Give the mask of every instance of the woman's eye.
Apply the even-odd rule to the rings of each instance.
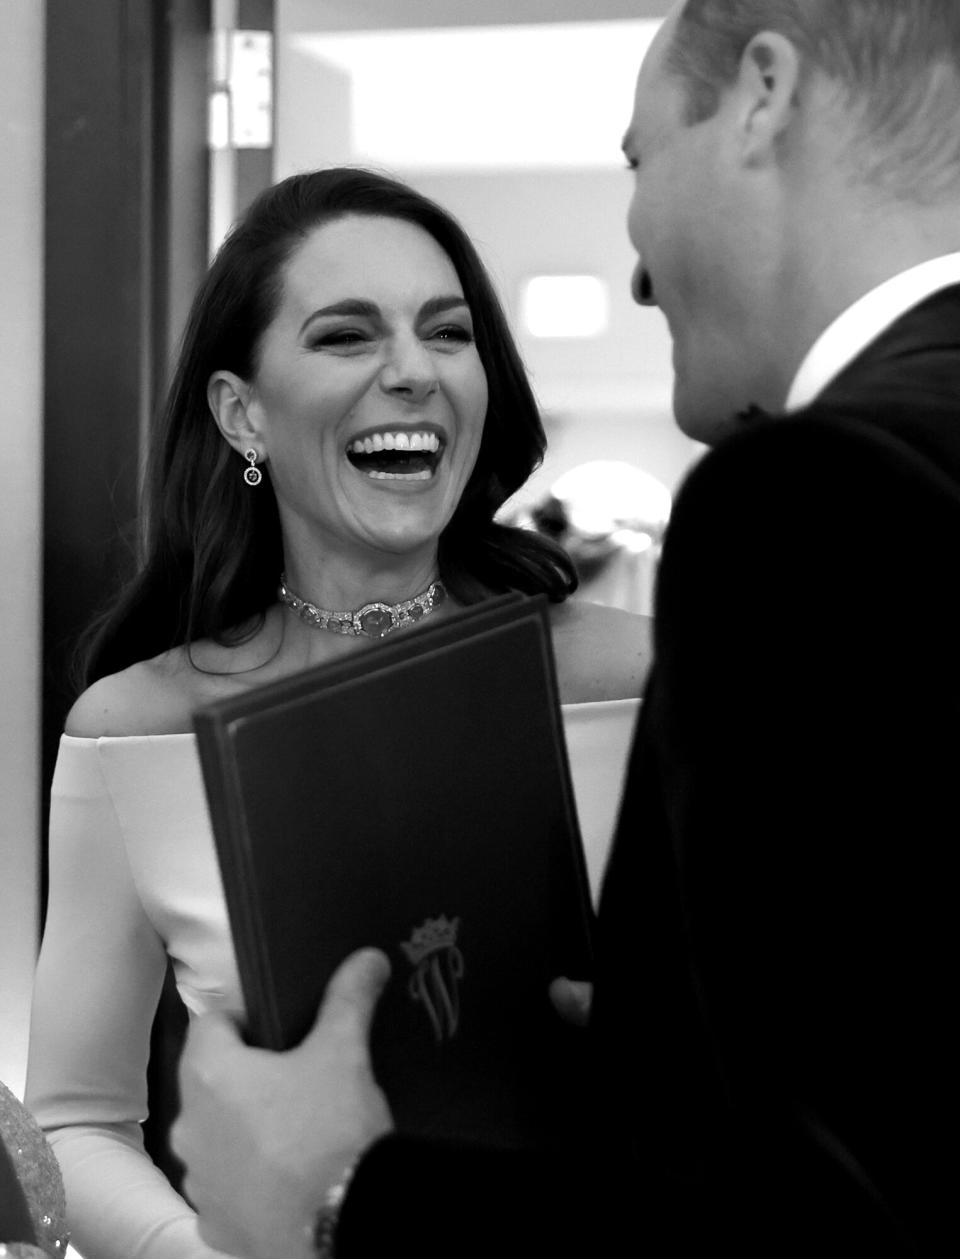
[[[316,336],[311,343],[311,348],[320,349],[348,349],[364,345],[368,339],[367,335],[359,330],[353,329],[339,329]]]
[[[470,330],[459,325],[445,325],[432,331],[428,335],[429,339],[437,341],[458,344],[467,344],[473,342],[473,335]]]

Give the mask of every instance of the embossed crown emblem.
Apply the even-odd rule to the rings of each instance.
[[[456,943],[460,919],[443,916],[425,920],[423,924],[412,931],[410,939],[400,944],[413,969],[408,981],[408,994],[422,1008],[430,1023],[437,1044],[456,1036],[460,1015],[460,982],[464,973],[464,959]]]
[[[426,920],[422,925],[414,929],[409,940],[401,943],[401,947],[410,962],[415,966],[432,953],[455,946],[460,921],[458,917],[448,920],[444,914],[438,918]]]

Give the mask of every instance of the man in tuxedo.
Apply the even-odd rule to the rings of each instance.
[[[603,892],[594,998],[587,1031],[596,1056],[595,1113],[594,1145],[575,1160],[522,1160],[479,1150],[440,1150],[395,1134],[366,1057],[366,1031],[387,967],[379,953],[355,954],[335,977],[313,1034],[286,1057],[245,1050],[227,1023],[209,1016],[194,1029],[183,1066],[184,1112],[175,1135],[208,1239],[245,1255],[333,1253],[344,1259],[404,1249],[462,1254],[615,1254],[625,1247],[678,1256],[733,1246],[740,1255],[929,1255],[958,1232],[942,1142],[953,1134],[955,911],[948,868],[960,826],[960,147],[960,6],[949,0],[690,0],[673,8],[643,64],[624,151],[636,175],[628,229],[638,253],[634,295],[663,309],[674,339],[676,417],[683,430],[713,446],[681,488],[665,542],[657,594],[656,653]]]

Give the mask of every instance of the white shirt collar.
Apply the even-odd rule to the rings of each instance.
[[[960,252],[934,258],[900,273],[871,290],[838,316],[817,339],[803,360],[790,388],[785,405],[786,412],[795,411],[810,404],[834,378],[901,315],[940,289],[960,282]]]

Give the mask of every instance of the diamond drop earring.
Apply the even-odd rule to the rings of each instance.
[[[243,474],[243,479],[248,486],[253,487],[259,485],[262,480],[262,472],[256,465],[258,456],[256,450],[250,448],[245,451],[244,458],[249,461],[249,466],[244,469]]]

